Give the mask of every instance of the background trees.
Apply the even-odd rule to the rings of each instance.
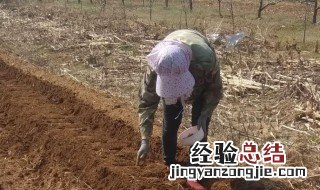
[[[313,21],[312,19],[313,24],[316,24],[317,22],[317,15],[318,11],[320,8],[318,4],[318,0],[314,0],[315,1],[314,4]]]

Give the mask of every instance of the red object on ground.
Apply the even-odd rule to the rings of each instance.
[[[205,189],[201,184],[196,181],[187,180],[187,184],[194,190],[205,190]]]

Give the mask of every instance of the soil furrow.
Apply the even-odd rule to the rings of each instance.
[[[166,169],[159,159],[153,160],[146,166],[141,167],[135,166],[135,157],[140,135],[121,120],[114,120],[104,113],[95,109],[75,98],[74,94],[63,88],[38,79],[32,76],[27,75],[16,69],[7,65],[0,60],[0,108],[0,142],[2,146],[0,153],[2,162],[3,174],[0,175],[1,187],[5,189],[69,189],[73,188],[96,189],[172,189],[177,183],[168,183],[166,176]],[[159,152],[154,154],[159,157]]]

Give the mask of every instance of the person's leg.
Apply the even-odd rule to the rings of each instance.
[[[173,164],[177,161],[175,159],[177,147],[177,134],[182,118],[183,107],[180,101],[178,101],[178,103],[174,105],[164,105],[163,127],[162,141],[164,160],[167,166],[168,165]]]

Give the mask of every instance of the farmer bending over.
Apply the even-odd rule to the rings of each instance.
[[[205,134],[203,141],[207,141],[208,127],[211,117],[213,111],[217,106],[222,95],[222,84],[220,76],[220,67],[213,49],[206,38],[198,32],[193,30],[177,30],[168,35],[167,37],[155,46],[147,57],[149,67],[144,75],[139,92],[139,106],[138,111],[139,115],[141,138],[142,136],[141,146],[137,154],[137,162],[138,164],[145,159],[149,151],[150,138],[152,134],[154,118],[160,99],[162,100],[164,109],[163,120],[162,145],[165,164],[169,166],[176,163],[177,137],[178,128],[181,123],[183,110],[186,103],[192,103],[192,126],[198,125],[198,129],[202,128]]]

